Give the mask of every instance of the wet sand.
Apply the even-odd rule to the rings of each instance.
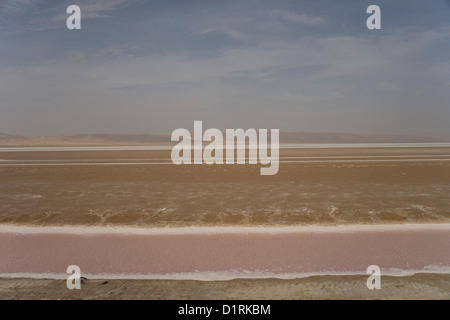
[[[189,299],[202,300],[219,299],[223,300],[258,299],[278,300],[331,299],[437,299],[450,300],[450,275],[438,274],[416,274],[412,276],[401,277],[381,276],[381,290],[370,290],[366,288],[367,275],[341,276],[316,276],[299,279],[237,279],[225,281],[156,280],[128,280],[120,279],[106,280],[84,279],[80,290],[68,290],[65,280],[17,278],[0,278],[0,299],[146,299]]]

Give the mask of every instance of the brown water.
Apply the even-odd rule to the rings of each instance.
[[[66,151],[0,152],[0,223],[43,225],[117,225],[140,226],[233,225],[282,225],[404,223],[437,223],[450,222],[450,147],[380,148],[358,148],[282,149],[279,173],[273,176],[262,176],[258,173],[261,165],[188,165],[176,166],[171,163],[169,150],[121,151]]]

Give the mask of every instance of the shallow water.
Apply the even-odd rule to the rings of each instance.
[[[0,166],[0,223],[43,225],[115,225],[148,226],[223,225],[292,225],[365,223],[407,223],[450,222],[450,148],[422,147],[407,147],[403,148],[299,149],[286,149],[282,155],[279,173],[274,176],[260,176],[259,171],[260,165],[172,165],[167,151],[111,151],[5,152],[0,156],[4,160]],[[153,164],[164,159],[165,165]]]

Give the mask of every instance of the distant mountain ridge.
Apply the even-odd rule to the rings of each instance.
[[[66,135],[44,136],[27,136],[4,134],[0,133],[0,146],[4,147],[23,146],[82,146],[115,145],[134,145],[157,144],[173,144],[169,135],[143,134],[82,134]],[[295,132],[280,132],[280,143],[325,143],[329,144],[336,143],[427,143],[450,142],[450,137],[414,136],[416,135],[387,135],[365,134],[337,133],[317,133]]]
[[[125,135],[127,134],[82,134],[66,135],[44,136],[25,136],[4,134],[0,133],[0,146],[69,146],[110,145],[146,144],[151,144],[170,143],[170,136],[147,134]]]
[[[425,143],[450,142],[450,137],[435,137],[429,136],[407,135],[392,135],[370,134],[335,133],[316,133],[294,132],[280,132],[280,143]]]

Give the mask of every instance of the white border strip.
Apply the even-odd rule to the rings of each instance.
[[[142,151],[150,151],[148,150],[158,151],[171,150],[175,144],[173,145],[138,145],[94,146],[59,146],[50,147],[52,146],[44,147],[0,147],[0,152],[45,151]],[[297,143],[289,144],[279,144],[280,149],[301,148],[311,149],[332,148],[406,148],[410,147],[421,148],[450,147],[450,142],[442,143],[437,143],[340,143],[332,144],[328,143],[320,144],[321,143],[311,144],[295,144]]]
[[[431,231],[435,230],[446,231],[450,231],[450,223],[425,223],[421,224],[376,224],[372,225],[368,224],[362,225],[355,224],[349,225],[323,226],[318,225],[296,226],[276,226],[270,227],[260,226],[203,226],[181,227],[152,227],[148,228],[121,226],[117,227],[111,226],[32,226],[18,225],[0,224],[0,233],[27,234],[68,234],[91,235],[116,234],[121,235],[179,235],[188,234],[192,235],[211,234],[275,234],[298,233],[346,233],[376,231],[376,232],[391,231]]]
[[[251,271],[238,271],[233,270],[231,271],[209,272],[193,272],[179,273],[157,274],[109,274],[105,273],[97,274],[81,274],[81,277],[93,280],[109,280],[113,279],[132,280],[188,280],[211,281],[218,281],[238,279],[296,279],[317,276],[367,276],[366,271],[356,271],[334,272],[330,271],[301,273],[275,273]],[[450,274],[450,266],[428,266],[421,270],[415,269],[410,270],[396,269],[382,269],[382,276],[388,276],[405,277],[420,273],[435,274]],[[67,280],[68,274],[61,273],[5,273],[0,275],[0,279],[5,278],[15,279],[20,278],[45,279]]]

